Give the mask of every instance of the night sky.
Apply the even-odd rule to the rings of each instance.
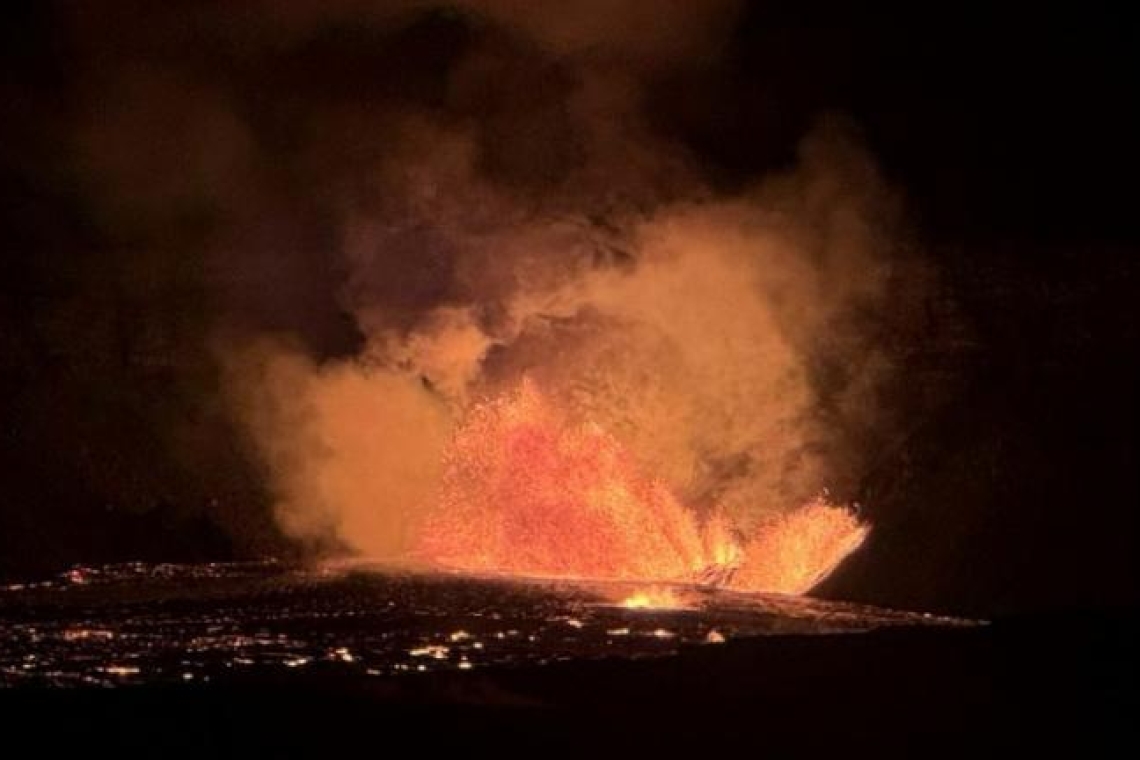
[[[0,59],[0,577],[33,577],[82,563],[130,560],[187,561],[295,554],[296,547],[274,527],[264,477],[226,412],[214,342],[220,330],[285,330],[321,356],[350,354],[363,340],[341,298],[347,265],[338,257],[333,206],[368,176],[358,168],[383,159],[386,144],[374,134],[392,111],[413,108],[478,125],[487,174],[506,184],[540,189],[576,162],[572,137],[560,131],[558,111],[573,78],[551,52],[461,8],[417,8],[380,22],[359,3],[334,3],[326,14],[218,2],[134,3],[16,2],[6,8]],[[1138,29],[1125,13],[1084,3],[1079,10],[1002,15],[959,7],[941,14],[749,2],[714,46],[638,68],[641,85],[632,107],[655,138],[680,147],[712,187],[728,192],[792,164],[798,142],[821,119],[840,120],[859,136],[905,204],[910,244],[931,261],[940,283],[924,300],[930,330],[907,331],[894,347],[912,387],[890,401],[915,412],[898,434],[873,455],[856,493],[876,528],[868,544],[823,587],[828,595],[905,607],[987,615],[1136,604],[1137,594],[1137,303]],[[495,87],[456,94],[452,79],[473,49],[496,65]],[[417,289],[397,280],[391,298],[420,298]]]

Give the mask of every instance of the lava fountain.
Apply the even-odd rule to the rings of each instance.
[[[445,454],[441,497],[420,528],[414,553],[433,564],[469,571],[564,578],[693,582],[762,592],[805,594],[860,545],[870,529],[849,510],[818,499],[786,515],[760,523],[749,539],[742,541],[726,515],[714,508],[706,519],[679,501],[664,483],[647,475],[631,453],[613,436],[593,423],[573,423],[527,379],[516,391],[474,406],[456,431]]]

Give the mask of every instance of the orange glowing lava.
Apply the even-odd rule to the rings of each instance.
[[[790,594],[805,594],[827,577],[839,563],[862,544],[870,529],[849,510],[835,507],[820,498],[786,514],[772,518],[759,525],[743,550],[743,559],[732,580],[733,586],[745,589],[769,590]]]
[[[860,545],[868,530],[849,510],[817,500],[783,518],[767,522],[741,547],[727,519],[718,514],[703,523],[660,482],[643,474],[630,453],[612,436],[594,424],[573,425],[526,380],[518,391],[474,407],[455,435],[445,456],[442,492],[438,507],[426,517],[418,536],[416,554],[433,563],[469,571],[572,578],[636,580],[682,580],[761,591],[798,594],[806,592]]]
[[[621,600],[620,606],[630,609],[675,609],[685,606],[672,590],[663,588],[649,588],[635,592]]]

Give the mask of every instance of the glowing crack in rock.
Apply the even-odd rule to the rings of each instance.
[[[454,435],[444,459],[442,491],[438,506],[423,520],[414,553],[435,564],[468,571],[565,578],[684,581],[758,591],[801,595],[811,589],[862,543],[869,530],[850,510],[818,499],[794,511],[762,522],[747,541],[737,539],[730,521],[716,510],[703,522],[660,481],[646,475],[621,442],[595,424],[572,424],[528,380],[517,391],[474,406]],[[645,592],[644,598],[630,597],[627,606],[674,606]]]

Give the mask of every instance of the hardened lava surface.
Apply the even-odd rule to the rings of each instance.
[[[889,626],[964,625],[963,621],[812,599],[729,592],[700,587],[477,577],[368,564],[300,568],[267,562],[205,565],[131,564],[76,568],[48,581],[0,586],[0,685],[105,686],[178,682],[207,682],[288,672],[333,673],[349,677],[387,677],[433,671],[540,665],[556,661],[670,656],[687,647],[711,646],[742,637],[855,634]],[[624,606],[644,599],[669,599],[670,609]]]

